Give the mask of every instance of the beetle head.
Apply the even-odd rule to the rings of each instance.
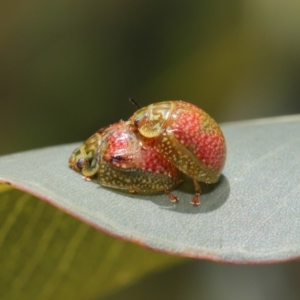
[[[98,151],[101,140],[101,135],[98,133],[96,133],[87,140],[78,148],[73,151],[69,159],[69,166],[76,171],[82,173],[83,176],[87,177],[91,177],[97,173],[98,167],[97,151]]]
[[[141,109],[136,112],[130,119],[131,124],[145,137],[148,138],[154,138],[158,136],[162,133],[162,128],[164,124],[164,120],[162,115],[161,114],[153,113],[153,109],[149,106]]]

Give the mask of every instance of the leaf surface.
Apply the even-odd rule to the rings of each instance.
[[[293,259],[300,256],[300,116],[292,116],[226,124],[222,128],[227,142],[228,154],[225,168],[218,184],[211,186],[202,185],[201,206],[193,207],[189,202],[194,193],[190,183],[183,184],[174,194],[178,195],[180,200],[179,204],[172,204],[165,195],[141,195],[129,194],[105,188],[94,182],[84,181],[81,176],[68,167],[68,159],[71,153],[80,143],[36,150],[0,157],[0,181],[4,182],[47,201],[66,212],[97,228],[114,236],[137,243],[156,250],[183,256],[238,263],[263,263]]]

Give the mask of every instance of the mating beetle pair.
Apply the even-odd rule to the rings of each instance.
[[[143,193],[165,192],[172,202],[176,202],[178,198],[169,192],[174,188],[182,182],[185,175],[192,178],[195,188],[195,194],[191,201],[193,205],[199,205],[200,189],[199,182],[212,183],[217,182],[225,163],[226,155],[226,143],[221,129],[211,117],[199,108],[189,103],[182,101],[166,101],[149,105],[136,111],[128,121],[121,121],[98,131],[78,148],[74,150],[69,160],[69,165],[76,171],[80,172],[87,180],[97,175],[98,181],[101,185],[132,192]]]

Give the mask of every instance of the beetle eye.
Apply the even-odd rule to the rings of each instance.
[[[80,158],[77,162],[76,165],[78,169],[82,169],[83,167],[84,162],[84,158]]]
[[[140,120],[139,118],[138,118],[134,120],[134,126],[137,127],[138,127]]]
[[[111,156],[110,161],[116,163],[121,161],[122,160],[122,156],[118,156],[120,155],[116,156]]]

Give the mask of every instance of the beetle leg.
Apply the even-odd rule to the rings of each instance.
[[[195,189],[195,194],[190,203],[195,206],[198,206],[200,203],[200,199],[199,201],[201,191],[199,183],[198,184],[197,180],[193,179],[193,181]]]
[[[164,191],[165,193],[169,198],[172,203],[179,202],[178,199],[178,197],[177,197],[170,192],[169,190],[166,190]]]

